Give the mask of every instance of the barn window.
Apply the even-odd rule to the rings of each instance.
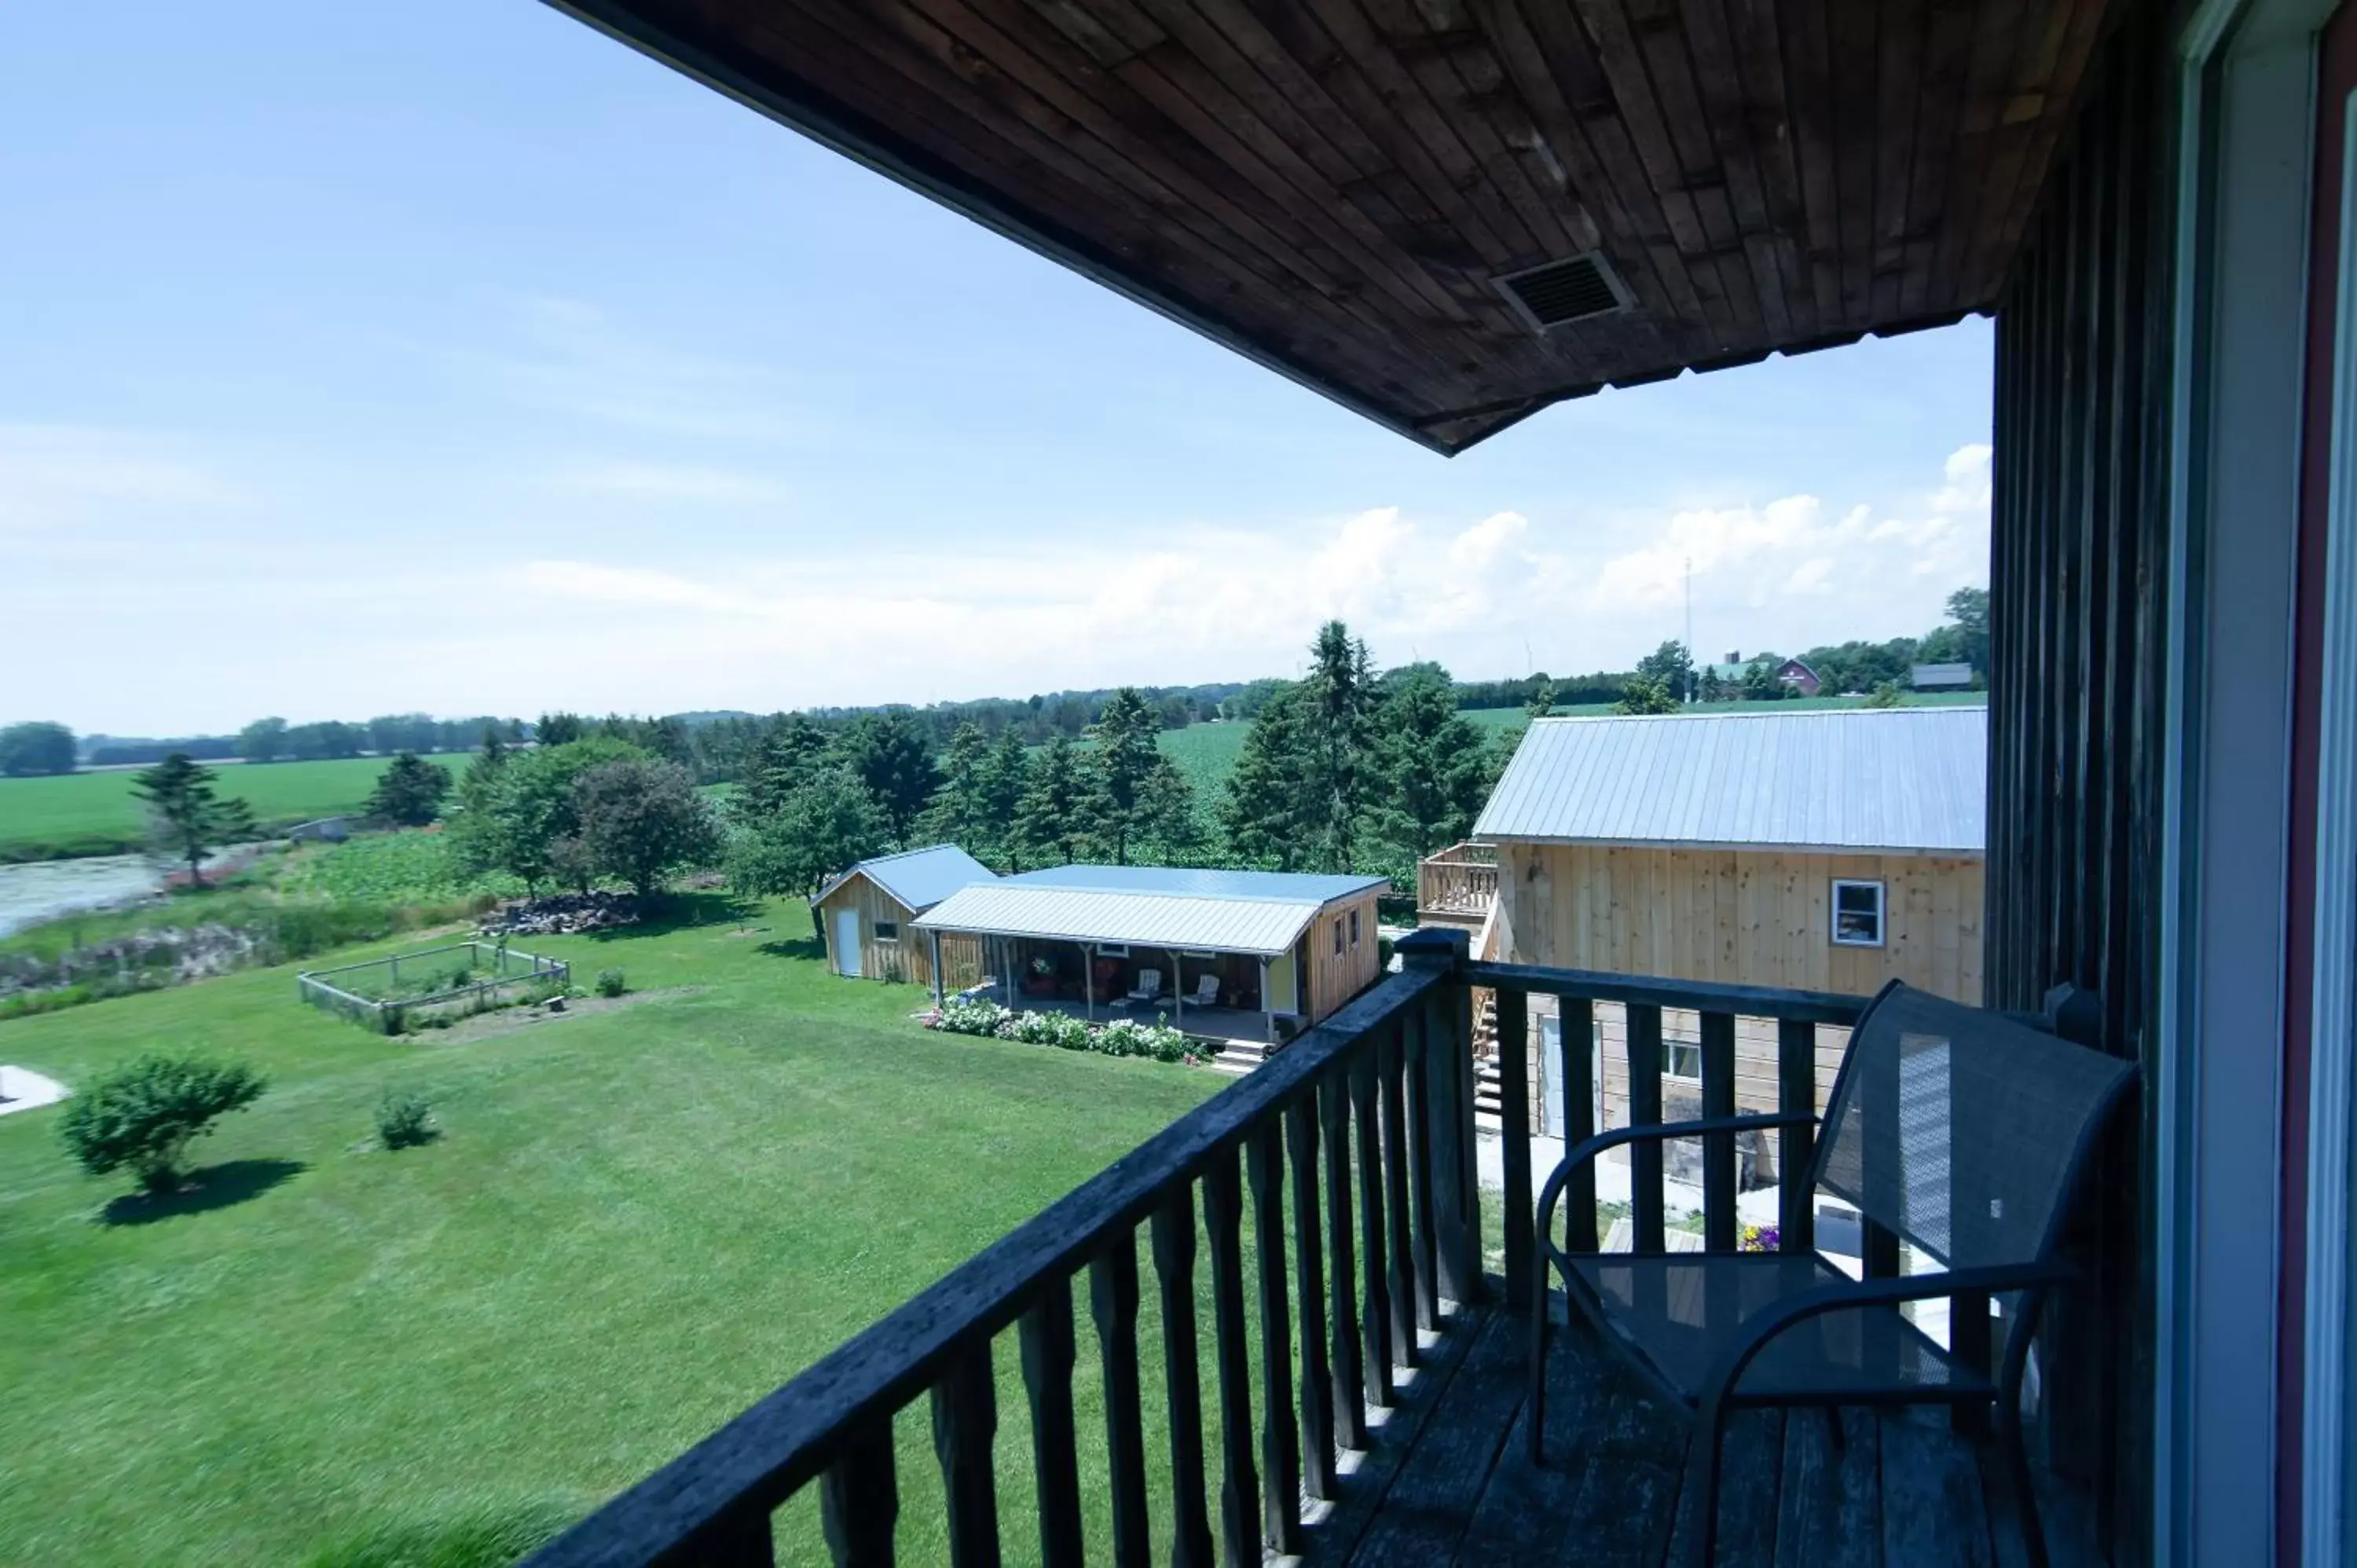
[[[1672,1079],[1698,1083],[1702,1077],[1702,1062],[1699,1041],[1664,1040],[1664,1075]]]
[[[878,942],[897,942],[899,937],[899,924],[896,921],[877,919],[874,922],[873,932],[874,940]]]
[[[1832,941],[1838,945],[1880,947],[1885,944],[1885,884],[1879,881],[1835,879],[1833,883]]]
[[[1351,945],[1356,948],[1359,944],[1359,912],[1354,908],[1351,913]]]
[[[1338,957],[1345,951],[1345,929],[1343,919],[1338,916],[1333,923],[1333,951]]]
[[[1098,955],[1111,957],[1127,957],[1130,953],[1130,946],[1125,943],[1099,942],[1095,945]]]

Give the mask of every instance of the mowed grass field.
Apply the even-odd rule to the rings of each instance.
[[[141,805],[132,792],[136,769],[111,769],[50,777],[0,779],[0,862],[120,852],[138,847],[145,828]],[[360,810],[390,759],[361,757],[275,763],[216,765],[221,795],[245,798],[259,822],[280,825]],[[468,754],[447,754],[429,759],[454,773],[464,768]]]
[[[192,1048],[246,1058],[270,1075],[269,1093],[196,1148],[202,1185],[165,1213],[110,1207],[128,1180],[84,1176],[58,1142],[56,1108],[0,1118],[0,1562],[50,1564],[291,1563],[363,1568],[502,1563],[639,1477],[1228,1082],[1211,1072],[924,1032],[908,1018],[920,992],[824,974],[802,907],[791,902],[694,926],[527,944],[575,962],[576,976],[619,966],[643,1001],[472,1040],[382,1038],[297,1004],[291,970],[267,970],[0,1025],[0,1058],[74,1083],[145,1049]],[[1000,1460],[1007,1540],[1019,1560],[1031,1546],[1029,1436],[1010,1337],[1000,1345]],[[922,1402],[900,1418],[903,1561],[942,1557],[930,1424]],[[371,1109],[389,1090],[427,1095],[446,1133],[428,1146],[391,1154],[371,1147]],[[1102,1419],[1083,1308],[1079,1423],[1087,1474],[1102,1475]],[[813,1499],[780,1521],[784,1561],[825,1561]],[[1148,1356],[1149,1431],[1158,1431],[1159,1360]],[[1142,1344],[1159,1344],[1149,1289]]]

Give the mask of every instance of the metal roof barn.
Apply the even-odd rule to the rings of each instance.
[[[819,904],[854,875],[864,874],[910,911],[921,911],[937,904],[959,889],[974,883],[995,880],[996,875],[955,844],[946,843],[863,860],[830,880],[810,902]]]
[[[1779,848],[1982,856],[1986,847],[1986,710],[1978,707],[1740,713],[1735,714],[1541,719],[1532,725],[1474,830],[1482,839],[1693,848]]]
[[[1320,908],[1336,900],[1384,886],[1383,877],[1208,870],[1195,868],[1066,865],[967,886],[913,923],[920,929],[1076,941],[1123,943],[1266,956],[1286,953]]]
[[[1318,906],[1383,885],[1387,879],[1380,876],[1178,867],[1071,865],[1019,874],[1005,879],[1017,885],[1223,898],[1243,898]]]

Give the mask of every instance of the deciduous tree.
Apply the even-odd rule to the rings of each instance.
[[[690,772],[677,762],[640,757],[604,762],[579,773],[572,787],[580,843],[590,863],[601,873],[619,877],[643,898],[659,892],[666,877],[680,869],[711,865],[721,857],[721,840],[707,800],[697,790]]]
[[[75,770],[78,759],[76,740],[72,731],[60,723],[36,721],[14,724],[0,729],[0,774],[13,777],[69,774]]]
[[[250,763],[269,763],[289,755],[288,725],[284,717],[271,716],[259,719],[246,725],[240,733],[236,747],[238,756]]]
[[[128,1167],[146,1194],[160,1195],[178,1190],[184,1180],[185,1154],[190,1142],[208,1133],[220,1117],[250,1105],[265,1090],[265,1079],[245,1064],[153,1053],[97,1076],[69,1101],[59,1127],[63,1142],[84,1169],[96,1176]]]

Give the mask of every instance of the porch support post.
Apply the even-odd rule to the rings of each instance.
[[[1176,1026],[1184,1032],[1185,987],[1184,983],[1182,955],[1178,950],[1169,950],[1172,964],[1172,992],[1174,1002]]]
[[[943,1006],[945,996],[941,937],[937,929],[929,932],[931,965],[933,1003],[937,1010]]]
[[[1084,992],[1084,1020],[1093,1024],[1093,954],[1091,943],[1083,942],[1079,945],[1082,952]]]
[[[1401,939],[1395,947],[1405,969],[1436,970],[1449,973],[1449,980],[1427,993],[1422,1019],[1410,1021],[1426,1031],[1421,1068],[1431,1144],[1427,1158],[1434,1214],[1438,1295],[1462,1305],[1479,1304],[1486,1295],[1482,1281],[1469,991],[1458,972],[1469,956],[1470,933],[1460,928],[1426,928]]]
[[[1275,1043],[1275,1012],[1272,995],[1269,989],[1269,958],[1264,956],[1259,959],[1260,994],[1263,1002],[1265,1041],[1272,1048]]]

